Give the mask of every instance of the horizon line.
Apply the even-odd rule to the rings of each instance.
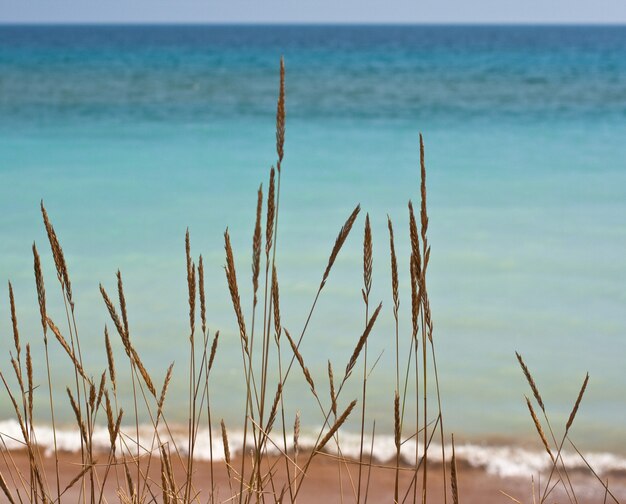
[[[291,26],[314,27],[318,26],[357,27],[361,26],[382,27],[424,27],[429,26],[438,27],[556,27],[626,27],[626,21],[563,21],[559,22],[549,21],[426,21],[405,22],[401,21],[374,22],[332,21],[235,21],[105,21],[9,21],[0,20],[0,26],[133,26],[182,26],[223,26],[262,27]]]

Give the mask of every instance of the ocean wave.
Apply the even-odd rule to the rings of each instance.
[[[522,446],[469,443],[455,444],[456,461],[501,477],[526,477],[550,471],[552,463],[545,451],[530,449]],[[202,428],[198,430],[193,457],[199,460],[224,460],[224,447],[219,429]],[[626,457],[613,453],[592,451],[583,453],[587,461],[599,475],[611,473],[626,473]],[[372,454],[378,463],[394,463],[396,452],[393,435],[376,435],[373,444],[370,436],[364,436],[364,451],[368,453],[372,448]],[[18,450],[24,447],[21,430],[16,420],[0,421],[0,441],[5,450]],[[59,451],[78,452],[81,448],[81,437],[78,429],[66,428],[56,428],[56,443]],[[169,429],[160,428],[158,434],[160,441],[174,444],[182,454],[187,454],[187,432],[182,426]],[[360,434],[345,432],[340,432],[340,454],[348,458],[358,458],[360,449]],[[53,455],[55,434],[50,426],[37,426],[35,430],[37,444],[42,448],[47,456]],[[151,425],[140,425],[138,430],[140,451],[155,450],[159,443]],[[133,426],[125,426],[118,442],[119,448],[134,454],[137,450],[137,429]],[[110,448],[109,433],[105,427],[97,426],[92,435],[94,449],[106,451]],[[566,468],[571,470],[586,469],[585,461],[574,451],[562,451],[562,458]],[[230,453],[239,455],[243,450],[243,431],[228,431]],[[401,460],[407,464],[415,463],[416,440],[406,440],[401,449]],[[282,435],[271,436],[267,446],[269,455],[279,454],[284,448]],[[316,445],[317,436],[313,434],[301,434],[298,444],[302,450],[312,449]],[[442,462],[442,445],[432,442],[429,449],[429,461]],[[337,446],[329,443],[324,450],[330,453],[339,454]],[[293,440],[288,435],[287,450],[293,450]],[[423,445],[418,442],[417,447],[420,456],[423,451]],[[445,452],[450,456],[451,446],[445,445]]]

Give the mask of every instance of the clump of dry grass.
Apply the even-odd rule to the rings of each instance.
[[[521,355],[516,351],[516,356],[525,377],[536,401],[543,413],[544,420],[550,434],[551,440],[548,439],[541,421],[536,413],[531,401],[527,396],[525,398],[530,415],[540,440],[551,461],[550,470],[548,477],[544,485],[543,490],[539,487],[539,494],[535,495],[535,488],[533,484],[533,500],[542,503],[546,501],[558,486],[562,488],[570,502],[579,502],[569,474],[562,457],[563,446],[566,439],[585,464],[604,490],[605,500],[610,497],[614,502],[620,503],[609,488],[608,483],[603,481],[592,468],[584,456],[570,438],[569,433],[577,414],[589,381],[589,373],[586,374],[582,385],[564,428],[564,433],[559,443],[556,438],[541,395],[539,389],[533,376]]]
[[[131,415],[125,415],[118,392],[119,383],[114,352],[106,325],[103,332],[107,367],[92,374],[83,364],[70,276],[60,241],[42,201],[41,209],[67,317],[66,337],[47,313],[46,292],[39,253],[33,243],[35,282],[45,350],[48,397],[54,436],[55,482],[44,470],[44,458],[37,442],[34,399],[37,387],[30,342],[26,346],[24,361],[13,287],[8,285],[14,350],[10,360],[18,386],[15,392],[1,371],[0,375],[22,434],[21,441],[27,454],[29,475],[24,475],[9,453],[3,452],[0,473],[0,489],[9,503],[70,503],[67,492],[76,487],[80,502],[101,503],[111,499],[104,493],[108,477],[114,478],[119,500],[125,503],[163,502],[167,504],[188,504],[192,502],[296,502],[314,458],[337,452],[340,497],[343,502],[342,472],[350,477],[355,502],[368,502],[375,429],[373,420],[369,460],[364,457],[364,440],[370,419],[366,408],[367,380],[376,363],[368,362],[367,345],[384,305],[380,302],[370,315],[370,298],[374,274],[373,235],[369,214],[365,218],[363,241],[363,277],[364,325],[346,365],[343,377],[336,381],[330,359],[327,367],[329,395],[321,393],[320,383],[306,365],[301,346],[323,290],[360,214],[360,205],[356,206],[339,230],[310,309],[297,339],[282,326],[276,257],[285,135],[285,66],[281,58],[276,123],[276,168],[270,168],[264,237],[262,232],[263,190],[258,186],[252,247],[252,288],[251,315],[247,320],[238,281],[229,230],[224,233],[226,279],[241,345],[245,414],[241,421],[243,443],[240,465],[236,465],[224,420],[219,421],[229,495],[220,495],[214,466],[211,393],[213,389],[211,374],[218,352],[219,332],[208,329],[204,263],[201,254],[196,267],[188,229],[185,235],[185,250],[189,332],[188,432],[186,445],[179,446],[173,437],[165,406],[175,364],[168,367],[159,393],[132,340],[121,271],[116,273],[117,305],[101,284],[100,291],[106,309],[122,343],[129,364],[132,393]],[[410,255],[408,277],[400,271],[391,216],[387,219],[391,275],[391,307],[395,323],[395,383],[392,410],[396,462],[383,468],[395,473],[393,502],[428,503],[428,454],[434,438],[441,444],[443,486],[435,490],[458,504],[461,492],[452,436],[452,458],[448,467],[431,312],[426,279],[430,253],[427,232],[429,222],[426,203],[426,174],[424,144],[420,134],[420,201],[419,230],[412,203],[408,202]],[[65,390],[80,437],[80,464],[75,475],[63,489],[60,482],[52,377],[48,356],[48,331],[52,331],[74,371],[74,380]],[[557,443],[539,390],[520,354],[516,355],[549,428],[550,440],[528,397],[527,404],[540,439],[552,462],[552,470],[541,496],[542,503],[559,483],[573,500],[577,500],[560,453],[568,437],[589,381],[586,377],[565,427],[561,443]],[[292,425],[286,419],[284,402],[302,399],[285,397],[286,385],[296,360],[323,419],[312,450],[306,454],[300,446],[301,418],[298,411]],[[345,407],[342,393],[360,360],[362,364],[359,461],[349,460],[342,455],[340,432],[359,402],[352,398]],[[200,426],[209,427],[210,473],[200,475],[194,468],[194,455]],[[410,329],[400,327],[400,277],[411,280]],[[109,439],[108,453],[95,453],[94,436],[99,416],[104,418]],[[149,417],[150,438],[140,437],[139,410]],[[406,442],[420,438],[410,463],[401,454]],[[281,486],[276,477],[279,465],[283,464],[287,482]],[[348,466],[358,462],[358,477],[355,484]],[[135,432],[122,426],[122,419],[131,416]],[[208,490],[202,495],[196,486],[209,478]],[[283,332],[290,344],[286,355],[281,345]],[[195,326],[198,303],[200,308],[200,330]],[[428,386],[428,379],[435,380],[435,396]],[[151,463],[157,466],[157,477],[150,476]],[[400,472],[412,474],[410,480],[400,479]],[[277,366],[277,373],[268,373],[271,362]],[[280,455],[269,457],[269,445]],[[408,403],[416,403],[415,411],[408,412]],[[557,484],[550,485],[556,470]],[[601,482],[607,494],[612,496],[607,485]]]

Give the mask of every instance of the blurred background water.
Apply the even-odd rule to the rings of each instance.
[[[209,325],[222,333],[214,374],[213,403],[219,415],[236,423],[244,404],[238,337],[223,270],[223,231],[230,226],[246,315],[251,313],[250,258],[257,188],[276,159],[274,130],[279,58],[284,54],[287,68],[287,127],[277,254],[283,324],[294,334],[300,333],[338,229],[357,202],[364,209],[334,268],[301,349],[320,389],[326,390],[326,358],[342,370],[363,327],[361,256],[364,213],[370,213],[375,245],[372,302],[383,301],[383,312],[370,339],[370,356],[385,351],[371,378],[368,406],[382,433],[393,426],[393,324],[386,214],[394,220],[401,271],[401,337],[408,342],[410,304],[408,274],[407,201],[419,201],[418,132],[425,134],[432,255],[429,284],[447,428],[469,439],[532,437],[533,433],[522,395],[528,391],[513,352],[521,351],[533,372],[555,421],[565,421],[587,369],[592,377],[575,430],[583,446],[624,451],[626,408],[626,141],[626,27],[468,26],[0,26],[0,280],[13,280],[23,340],[31,341],[39,358],[42,348],[30,247],[35,239],[43,257],[51,316],[61,325],[65,317],[39,211],[42,198],[57,229],[69,263],[85,360],[95,375],[105,366],[103,332],[108,319],[97,284],[115,292],[115,271],[121,268],[127,292],[132,338],[158,383],[172,359],[179,373],[170,395],[170,419],[184,421],[188,331],[184,233],[189,226],[194,254],[205,256]],[[286,401],[303,412],[303,423],[317,426],[322,419],[299,373],[294,373]],[[1,369],[10,370],[7,352],[12,346],[7,290],[0,300]],[[53,346],[54,385],[60,398],[71,377],[66,357]],[[0,398],[1,418],[11,417],[6,394]],[[343,399],[358,397],[356,380]],[[41,416],[45,418],[45,394],[41,394]],[[114,338],[121,367],[123,350]],[[40,383],[45,379],[44,368],[36,370]]]

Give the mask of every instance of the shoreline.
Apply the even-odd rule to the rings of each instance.
[[[457,464],[500,478],[520,477],[524,478],[550,471],[552,462],[539,441],[514,440],[497,437],[481,440],[465,439],[455,434],[457,440],[455,444]],[[580,450],[588,462],[601,478],[610,477],[626,478],[626,456],[619,453],[600,450]],[[198,429],[194,461],[207,462],[212,454],[214,460],[224,461],[224,448],[218,427],[214,427],[210,443],[208,427]],[[364,455],[369,455],[371,449],[374,462],[381,465],[395,465],[395,447],[393,434],[376,434],[373,444],[370,435],[364,435]],[[19,425],[15,420],[0,421],[0,440],[5,451],[18,452],[23,448],[22,437]],[[69,427],[56,429],[56,441],[59,451],[68,455],[79,453],[81,448],[81,439],[78,429]],[[159,435],[162,442],[169,442],[185,452],[187,445],[187,435],[185,426],[175,424],[168,426],[169,432],[159,428]],[[348,459],[358,459],[360,444],[360,434],[347,431],[341,431],[341,455]],[[34,430],[39,450],[48,457],[53,455],[55,437],[51,428],[45,425],[37,425]],[[585,462],[571,446],[564,446],[561,456],[567,471],[581,473],[589,472]],[[94,448],[100,452],[108,452],[110,445],[109,434],[106,426],[96,426],[92,439]],[[237,430],[228,430],[229,448],[233,457],[239,456],[243,450],[243,433]],[[416,445],[413,439],[405,439],[401,452],[401,463],[410,465],[415,458]],[[154,442],[154,430],[149,424],[139,425],[139,442],[142,447],[152,446]],[[302,450],[312,449],[316,443],[316,434],[303,427],[298,443]],[[126,450],[133,451],[136,435],[134,426],[122,427],[123,436],[127,441]],[[429,460],[434,463],[441,463],[441,445],[433,441],[429,448]],[[280,450],[270,442],[267,448],[269,456],[280,456]],[[271,435],[280,447],[284,443],[278,430]],[[324,451],[330,455],[337,455],[336,446],[329,444]],[[449,462],[452,451],[451,445],[445,444],[445,450]],[[292,437],[287,435],[287,450],[293,450]],[[419,441],[417,447],[419,454],[423,453],[423,445]],[[117,449],[122,450],[119,440]],[[246,451],[252,447],[247,445]]]
[[[479,468],[475,468],[466,463],[457,463],[459,491],[465,504],[484,504],[514,502],[507,494],[521,502],[533,502],[533,485],[537,492],[537,478],[514,476],[507,477],[491,474]],[[332,456],[321,454],[313,459],[296,500],[303,504],[311,504],[322,501],[337,502],[342,488],[344,499],[349,500],[354,499],[358,463],[354,461],[341,462]],[[25,450],[3,452],[1,470],[12,493],[19,487],[22,498],[28,486],[28,456]],[[395,470],[375,463],[369,475],[370,481],[367,492],[370,502],[388,502],[394,491]],[[574,470],[569,476],[578,496],[588,504],[605,503],[605,491],[596,479]],[[214,480],[218,502],[225,502],[238,492],[239,481],[233,479],[229,482],[225,462],[216,460],[213,465]],[[60,487],[64,489],[81,471],[81,459],[78,453],[61,452],[59,458]],[[442,465],[435,463],[428,466],[428,503],[444,503]],[[209,499],[211,465],[208,461],[196,460],[193,465],[194,479],[193,490],[204,497]],[[286,502],[291,502],[287,488],[284,459],[268,455],[263,462],[263,469],[266,473],[271,465],[275,468],[274,487],[277,494],[285,490]],[[126,488],[126,478],[123,464],[118,464],[111,469],[103,491],[104,498],[111,501],[118,498],[117,488]],[[400,472],[400,495],[408,495],[407,501],[412,502],[413,495],[411,483],[415,472],[405,465]],[[609,477],[611,492],[620,500],[626,499],[626,474]],[[54,457],[42,456],[42,463],[49,486],[56,495]],[[156,488],[160,488],[161,475],[159,458],[154,456],[147,474]],[[175,481],[183,481],[185,473],[184,457],[172,456],[172,468]],[[95,481],[102,481],[106,472],[105,468],[108,454],[101,453],[96,456]],[[66,500],[78,502],[81,497],[80,483],[76,483],[63,494]],[[550,496],[557,502],[565,501],[566,497],[559,485]],[[129,475],[136,482],[137,467],[133,462],[129,462]],[[241,458],[236,457],[231,462],[234,473],[241,468]],[[300,467],[307,460],[309,453],[301,452],[298,459]],[[451,499],[449,466],[447,470],[447,499]],[[140,470],[145,474],[148,458],[141,457]],[[25,484],[20,486],[15,468],[21,473]],[[420,470],[418,481],[418,499],[421,491],[422,474]],[[368,470],[367,466],[363,472],[363,493]],[[7,472],[8,464],[13,465],[13,471]],[[338,476],[341,466],[341,484]],[[247,470],[251,467],[248,459]],[[157,495],[158,502],[163,497]],[[87,488],[90,481],[86,478]],[[606,502],[612,502],[610,496]],[[541,483],[545,481],[542,474]]]

